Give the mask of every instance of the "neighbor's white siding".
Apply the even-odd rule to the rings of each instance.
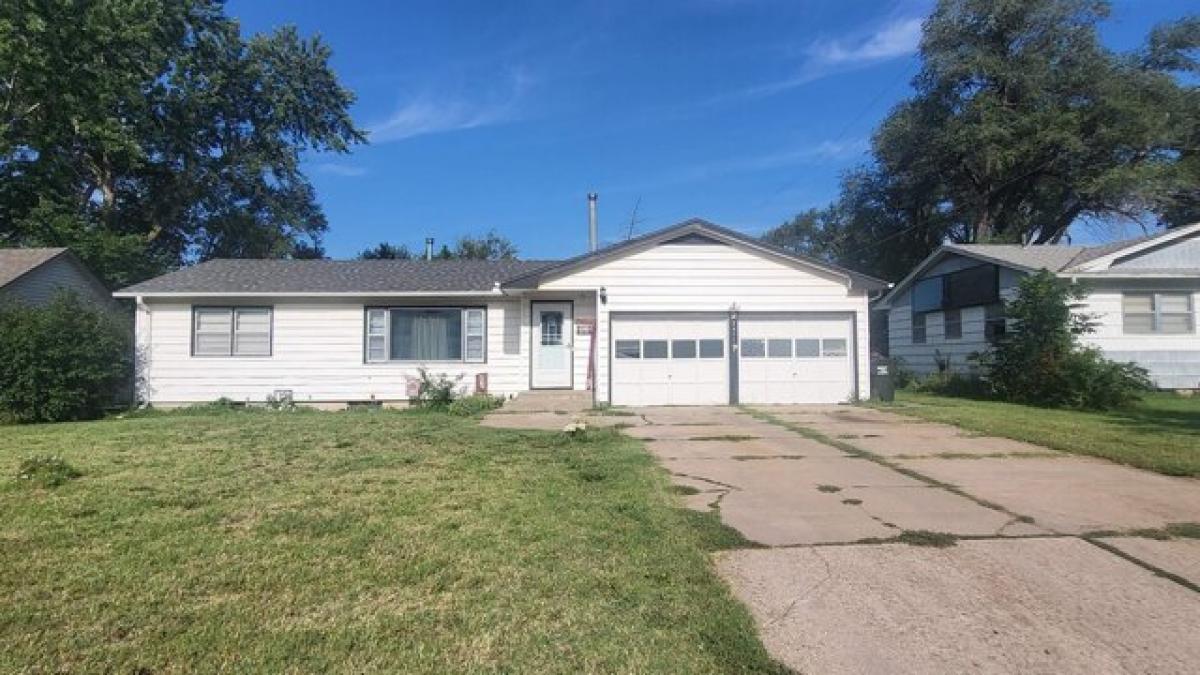
[[[116,305],[106,290],[65,254],[51,259],[28,272],[0,290],[0,297],[11,298],[28,305],[38,306],[48,304],[58,292],[65,290],[76,292],[84,302],[94,303],[106,308],[115,309]]]
[[[1200,280],[1127,280],[1091,280],[1087,282],[1092,290],[1078,311],[1094,316],[1095,331],[1083,337],[1083,341],[1102,350],[1108,358],[1123,362],[1134,362],[1147,369],[1158,387],[1170,389],[1200,389],[1200,337],[1194,324],[1192,333],[1175,335],[1127,334],[1123,331],[1122,296],[1123,291],[1191,291],[1193,312],[1200,307]]]
[[[855,315],[859,397],[869,397],[869,343],[867,298],[864,290],[848,290],[845,281],[810,268],[784,263],[761,254],[730,245],[689,243],[661,245],[579,271],[566,277],[541,284],[542,289],[593,291],[603,286],[607,291],[607,303],[601,304],[597,324],[598,367],[597,398],[601,401],[609,401],[608,380],[609,314],[623,312],[728,312],[735,304],[739,312],[849,312]]]
[[[407,401],[407,379],[417,377],[417,363],[364,363],[364,310],[366,306],[456,305],[487,305],[487,363],[476,364],[438,362],[426,364],[433,373],[462,374],[464,388],[473,388],[476,373],[488,372],[491,393],[512,394],[528,387],[528,305],[516,299],[477,298],[411,301],[404,299],[329,300],[309,299],[264,299],[240,304],[274,306],[271,357],[195,357],[191,355],[192,305],[226,305],[228,300],[197,298],[185,302],[148,300],[141,304],[137,315],[139,378],[143,399],[160,404],[206,402],[223,396],[239,401],[262,401],[276,389],[291,389],[297,403],[367,400]]]

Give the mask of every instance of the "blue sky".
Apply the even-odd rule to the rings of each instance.
[[[865,160],[871,131],[893,105],[909,93],[921,20],[932,4],[924,1],[722,0],[459,2],[280,1],[232,0],[227,8],[249,34],[293,23],[305,34],[319,33],[334,51],[333,64],[343,83],[359,96],[352,114],[373,140],[350,155],[312,155],[306,165],[331,225],[325,244],[331,257],[348,257],[384,239],[419,249],[426,235],[444,242],[494,229],[512,239],[527,259],[576,255],[586,248],[586,192],[599,192],[600,238],[604,244],[625,238],[638,200],[635,235],[696,215],[756,235],[809,207],[824,205],[837,195],[838,174]],[[1153,24],[1185,14],[1188,3],[1165,0],[1118,1],[1102,32],[1107,43],[1122,50],[1137,46]],[[1122,233],[1091,231],[1078,237],[1091,240]]]

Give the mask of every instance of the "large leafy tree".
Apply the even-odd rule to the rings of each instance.
[[[347,114],[354,96],[339,84],[328,64],[330,50],[317,38],[302,38],[292,27],[244,39],[219,0],[11,0],[0,4],[0,245],[70,245],[113,285],[129,282],[193,260],[212,257],[319,256],[320,238],[328,226],[299,162],[303,150],[343,152],[366,139]]]
[[[928,177],[948,206],[954,224],[970,241],[1058,242],[1078,218],[1136,217],[1167,213],[1185,193],[1196,190],[1196,179],[1178,159],[1194,150],[1198,98],[1196,87],[1181,84],[1175,73],[1196,68],[1190,55],[1200,44],[1199,19],[1189,19],[1156,28],[1144,49],[1127,55],[1113,52],[1100,43],[1095,26],[1109,13],[1108,3],[1100,0],[942,0],[926,23],[920,50],[924,66],[915,81],[916,95],[893,111],[875,138],[876,155],[886,172],[918,181]]]
[[[490,231],[480,236],[463,236],[452,246],[443,245],[432,257],[438,260],[496,260],[517,258],[518,249],[510,240],[494,231]],[[395,244],[387,242],[382,242],[360,252],[357,257],[364,260],[381,259],[395,259],[406,260],[418,257],[404,244]]]
[[[923,66],[914,81],[915,93],[889,113],[872,138],[872,163],[845,176],[840,198],[828,208],[802,216],[767,234],[776,243],[896,280],[943,241],[1058,243],[1074,222],[1131,217],[1172,226],[1200,220],[1200,90],[1196,86],[1200,18],[1187,18],[1157,27],[1140,50],[1120,54],[1101,45],[1095,27],[1108,13],[1108,4],[1098,0],[941,0],[926,23],[920,50]]]

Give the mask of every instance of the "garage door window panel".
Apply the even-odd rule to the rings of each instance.
[[[724,342],[721,340],[708,339],[699,341],[699,352],[700,358],[724,358]]]
[[[769,339],[767,344],[768,358],[784,358],[788,359],[792,358],[792,339]]]
[[[697,352],[696,340],[673,340],[671,343],[671,354],[672,358],[681,359],[691,359],[696,358]]]
[[[664,359],[668,358],[668,342],[665,340],[644,340],[642,343],[642,359]]]
[[[637,340],[617,340],[615,343],[615,354],[617,359],[639,359],[641,356],[641,343]]]
[[[766,354],[766,349],[765,340],[761,339],[745,339],[741,341],[741,356],[744,358],[763,358]]]
[[[847,341],[844,339],[824,339],[822,342],[822,356],[831,358],[838,357],[845,357],[847,354]]]
[[[821,354],[820,339],[797,339],[795,342],[795,358],[818,358]]]

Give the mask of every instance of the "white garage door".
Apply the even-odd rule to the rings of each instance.
[[[853,393],[853,344],[850,318],[843,316],[790,314],[786,315],[743,315],[739,321],[739,401],[743,403],[777,404],[798,403],[835,403],[849,400]]]
[[[615,405],[722,405],[729,402],[727,347],[728,319],[724,314],[656,314],[652,315],[614,315],[612,323],[611,363],[612,400]]]

